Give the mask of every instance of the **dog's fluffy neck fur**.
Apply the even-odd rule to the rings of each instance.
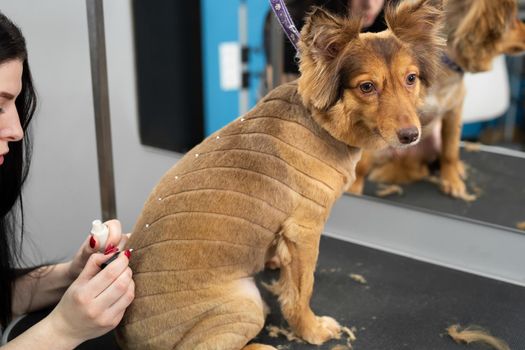
[[[338,134],[324,126],[322,121],[330,117],[328,112],[321,111],[314,107],[306,104],[300,93],[299,84],[300,78],[285,85],[283,85],[270,92],[261,102],[264,103],[274,100],[287,101],[292,104],[303,110],[302,114],[312,129],[326,141],[326,143],[342,151],[339,153],[341,164],[345,166],[347,181],[345,181],[344,190],[349,186],[349,183],[353,182],[355,178],[355,166],[354,161],[356,156],[361,157],[361,151],[359,147],[350,145],[341,138]],[[346,148],[347,152],[343,152]]]

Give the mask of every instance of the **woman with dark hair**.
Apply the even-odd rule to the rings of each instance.
[[[6,345],[2,349],[72,349],[85,340],[99,336],[114,328],[120,321],[126,308],[134,298],[134,285],[128,265],[129,251],[122,254],[103,271],[100,266],[118,251],[116,246],[122,245],[128,236],[121,233],[120,223],[116,220],[106,221],[109,231],[105,254],[96,253],[101,244],[94,237],[88,237],[73,259],[65,263],[22,269],[21,248],[24,227],[23,214],[22,187],[27,176],[31,157],[31,145],[28,128],[36,108],[36,97],[29,68],[25,41],[20,30],[0,12],[0,299],[0,329],[6,327],[12,317],[57,304],[51,313],[41,321]]]

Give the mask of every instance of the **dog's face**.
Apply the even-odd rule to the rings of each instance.
[[[507,25],[507,30],[497,45],[498,52],[501,53],[511,55],[516,55],[521,54],[525,52],[525,24],[516,17]]]
[[[448,38],[449,46],[456,62],[469,72],[480,72],[490,70],[494,57],[502,54],[519,54],[525,51],[525,25],[517,17],[517,5],[516,0],[448,0],[446,6],[447,28],[449,28]]]
[[[418,143],[421,133],[421,126],[416,110],[423,102],[424,92],[435,76],[444,42],[439,36],[441,12],[428,0],[404,1],[397,9],[389,8],[386,17],[390,30],[375,34],[371,33],[360,34],[361,21],[357,18],[339,18],[317,8],[310,14],[302,31],[299,91],[305,105],[311,109],[315,120],[335,138],[352,146],[370,149],[380,149],[388,146],[403,147]]]

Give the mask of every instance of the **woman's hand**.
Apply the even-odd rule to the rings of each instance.
[[[100,265],[110,258],[113,254],[104,255],[97,253],[91,255],[77,279],[70,286],[56,307],[48,317],[52,328],[59,334],[63,335],[67,343],[78,345],[84,341],[104,334],[116,327],[122,318],[126,309],[134,299],[134,283],[132,279],[132,272],[128,265],[130,252],[126,251],[101,271]]]
[[[74,257],[69,263],[68,277],[72,281],[77,278],[84,267],[88,259],[91,255],[99,250],[100,246],[100,241],[99,243],[93,235],[89,235],[84,242]],[[131,234],[123,234],[120,221],[116,220],[109,220],[104,223],[108,228],[109,234],[106,242],[106,246],[102,247],[106,253],[115,250],[114,248],[123,249]]]

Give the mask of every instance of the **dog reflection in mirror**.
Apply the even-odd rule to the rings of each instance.
[[[466,92],[464,85],[464,72],[476,73],[489,70],[495,57],[502,54],[517,54],[525,52],[525,24],[517,19],[517,0],[446,0],[444,4],[445,19],[447,32],[442,35],[447,41],[447,49],[443,52],[442,69],[435,83],[427,94],[426,102],[418,109],[422,126],[422,141],[415,147],[405,150],[390,150],[386,152],[365,152],[357,167],[357,178],[350,191],[359,195],[363,191],[364,179],[368,174],[371,181],[393,184],[404,184],[422,180],[430,175],[429,164],[436,160],[440,161],[440,187],[443,192],[454,197],[470,201],[476,198],[467,191],[464,181],[466,174],[459,152],[460,147],[462,110]]]

